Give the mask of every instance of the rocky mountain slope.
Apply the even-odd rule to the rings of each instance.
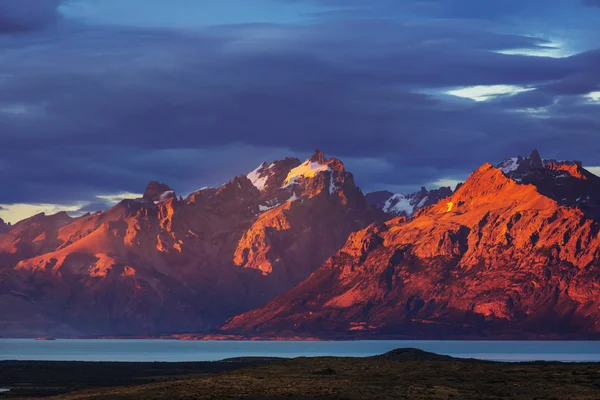
[[[0,237],[0,336],[144,335],[212,329],[229,317],[264,303],[305,279],[342,246],[350,233],[383,218],[380,211],[367,205],[367,201],[339,160],[326,158],[318,151],[303,163],[294,158],[262,165],[247,176],[238,176],[219,188],[202,189],[182,199],[166,184],[151,182],[141,199],[123,201],[107,211],[73,218],[64,213],[49,216],[41,214],[20,222]]]
[[[223,332],[248,336],[275,336],[298,335],[327,337],[474,338],[479,337],[510,338],[600,338],[600,224],[593,217],[593,185],[598,179],[577,163],[544,161],[534,152],[530,158],[501,163],[500,169],[488,164],[482,166],[451,196],[430,207],[418,211],[412,219],[396,218],[383,223],[376,223],[351,235],[345,246],[304,282],[260,308],[235,317],[222,327]],[[588,192],[590,201],[578,199]],[[580,191],[575,199],[570,190]]]

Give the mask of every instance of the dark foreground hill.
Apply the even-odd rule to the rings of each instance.
[[[84,399],[247,399],[412,399],[576,399],[580,400],[600,398],[600,368],[599,364],[525,363],[498,363],[457,359],[412,349],[399,349],[380,356],[364,358],[344,358],[326,357],[287,359],[250,359],[209,363],[84,363],[0,362],[0,383],[12,388],[27,387],[26,391],[18,389],[12,392],[13,398],[25,395],[42,398],[49,393],[64,393],[52,398],[65,400]]]

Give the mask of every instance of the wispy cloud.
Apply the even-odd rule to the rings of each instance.
[[[468,98],[477,101],[485,101],[500,96],[513,95],[533,90],[536,88],[528,88],[511,85],[491,85],[487,86],[481,85],[479,86],[475,86],[456,89],[447,91],[448,94],[459,97]]]
[[[584,96],[592,102],[599,103],[600,103],[600,91],[594,91],[596,92],[591,92]]]
[[[125,199],[132,199],[141,198],[143,194],[139,194],[127,192],[126,192],[121,193],[108,195],[103,195],[95,196],[99,199],[104,200],[110,203],[115,204]]]

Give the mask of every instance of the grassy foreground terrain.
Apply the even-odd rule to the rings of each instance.
[[[0,362],[0,387],[15,388],[9,393],[0,395],[9,398],[26,398],[30,397],[64,399],[302,399],[559,399],[600,399],[600,364],[592,363],[576,364],[564,363],[494,363],[470,360],[462,360],[409,349],[394,351],[382,356],[366,358],[344,358],[324,357],[288,359],[239,359],[214,363],[138,363]]]

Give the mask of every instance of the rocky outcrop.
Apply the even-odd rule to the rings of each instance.
[[[285,335],[330,337],[461,338],[598,338],[600,332],[600,225],[576,207],[566,207],[544,193],[536,185],[519,183],[491,165],[487,164],[480,168],[451,196],[435,205],[418,211],[412,220],[398,219],[372,225],[351,235],[343,249],[330,259],[306,281],[262,307],[233,318],[222,328],[225,333],[249,336]]]

